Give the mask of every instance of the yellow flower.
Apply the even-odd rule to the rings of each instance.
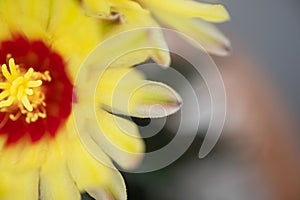
[[[102,131],[98,135],[94,132],[94,137],[100,137],[104,134],[112,143],[125,151],[121,154],[109,151],[109,145],[97,147],[97,156],[90,155],[79,139],[72,112],[72,104],[84,103],[84,98],[88,99],[91,97],[77,93],[74,83],[81,64],[92,49],[102,40],[99,22],[94,18],[88,17],[81,12],[77,1],[71,0],[0,0],[0,7],[0,151],[0,199],[7,200],[40,199],[44,200],[51,199],[73,200],[80,199],[80,192],[87,192],[96,199],[126,199],[125,184],[119,172],[114,168],[109,155],[120,165],[129,168],[138,163],[142,156],[134,156],[144,151],[144,143],[138,138],[129,136],[115,124],[114,115],[107,111],[115,110],[111,102],[114,92],[122,98],[128,91],[143,83],[147,83],[150,87],[145,87],[135,94],[129,101],[129,110],[118,108],[125,106],[120,101],[116,107],[122,113],[135,116],[147,117],[144,111],[152,105],[158,103],[163,103],[170,108],[168,114],[177,110],[180,105],[179,97],[168,95],[167,90],[171,91],[168,87],[158,83],[145,81],[141,73],[127,67],[133,63],[127,62],[125,67],[113,68],[105,71],[97,89],[97,102],[99,106],[97,113],[98,125]],[[138,135],[137,127],[132,123],[120,117],[116,117],[135,135]],[[120,90],[114,90],[119,80],[130,72],[131,75],[126,78]],[[85,107],[94,106],[86,102]],[[81,87],[85,87],[85,83],[81,83]],[[157,98],[150,98],[155,94]],[[119,48],[116,44],[113,48]]]
[[[112,35],[117,31],[122,31],[138,27],[156,27],[160,24],[165,27],[172,28],[193,38],[198,43],[192,43],[202,49],[204,49],[210,53],[223,56],[228,54],[230,47],[230,41],[214,26],[208,22],[220,23],[229,20],[229,15],[225,8],[221,5],[215,5],[197,2],[190,0],[107,0],[82,0],[82,5],[88,15],[97,17],[105,21],[105,30],[108,35]],[[169,55],[161,52],[157,52],[151,55],[156,62],[166,65],[170,63]],[[151,42],[156,44],[158,43],[163,47],[165,47],[163,35],[155,29],[155,33],[149,34],[148,39]]]

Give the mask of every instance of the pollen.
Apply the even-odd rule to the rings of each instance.
[[[31,66],[29,69],[25,70],[15,63],[14,58],[9,58],[8,65],[3,63],[1,67],[0,80],[0,90],[2,90],[0,94],[0,112],[6,112],[10,119],[14,121],[18,119],[22,116],[25,116],[25,121],[28,123],[34,122],[38,120],[38,118],[46,118],[47,115],[46,110],[45,95],[42,89],[43,82],[51,82],[51,77],[49,71],[43,72],[36,72]]]

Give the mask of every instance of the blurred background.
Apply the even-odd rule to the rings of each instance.
[[[123,173],[128,189],[128,200],[180,200],[184,199],[197,200],[300,200],[300,137],[299,133],[300,103],[300,81],[299,76],[300,68],[300,0],[226,0],[222,1],[209,0],[205,2],[225,4],[231,14],[231,21],[219,26],[232,42],[232,53],[228,58],[213,57],[222,75],[225,85],[227,96],[227,115],[224,129],[220,139],[210,154],[202,159],[197,158],[208,124],[204,123],[211,106],[207,102],[208,92],[202,79],[193,75],[192,67],[176,55],[172,55],[172,66],[191,81],[190,82],[196,89],[203,100],[200,105],[203,118],[197,135],[192,144],[180,158],[169,166],[157,171],[145,173]],[[164,128],[155,136],[145,139],[149,153],[168,144],[174,137],[181,112],[167,118]],[[175,83],[168,83],[183,96],[184,106],[189,107],[188,95],[184,95],[185,88]],[[155,122],[148,119],[133,119],[140,127],[143,136],[143,127]],[[160,73],[147,75],[153,79]],[[190,115],[186,117],[196,121],[195,116]]]

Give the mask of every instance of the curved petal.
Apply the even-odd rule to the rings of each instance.
[[[163,36],[162,32],[159,28],[159,26],[156,22],[151,16],[149,11],[144,9],[136,2],[125,0],[121,1],[123,2],[117,1],[112,4],[120,16],[120,23],[114,23],[113,26],[107,26],[105,23],[101,24],[105,27],[103,29],[107,37],[114,36],[118,35],[119,33],[129,31],[127,38],[124,38],[124,41],[119,40],[119,44],[122,43],[122,46],[129,49],[132,47],[142,47],[136,52],[132,55],[140,55],[141,58],[143,57],[141,55],[147,56],[144,59],[138,59],[137,60],[138,56],[131,56],[133,59],[129,62],[125,63],[123,62],[125,66],[137,64],[142,62],[151,57],[157,63],[167,67],[170,63],[170,56],[168,52],[168,48]],[[140,38],[142,40],[137,41],[131,40],[132,36],[136,40],[136,38]],[[129,41],[132,41],[137,44],[128,44]],[[113,49],[118,49],[121,47],[117,47]],[[140,41],[142,45],[138,45]],[[119,37],[120,39],[123,37]]]
[[[144,118],[152,117],[154,118],[167,116],[179,110],[182,103],[180,96],[171,88],[164,84],[145,80],[141,72],[134,69],[130,69],[116,70],[110,69],[105,71],[100,80],[99,86],[96,93],[97,95],[96,102],[102,104],[105,109],[113,113],[122,114],[129,116]]]
[[[195,45],[202,49],[214,54],[222,56],[228,55],[230,48],[230,41],[213,25],[199,19],[192,19],[188,20],[179,18],[169,17],[156,12],[155,14],[159,19],[163,23],[191,37],[199,43],[196,43],[192,41],[191,44]]]
[[[155,11],[159,12],[164,15],[175,16],[182,18],[200,18],[207,21],[214,22],[223,22],[229,20],[230,17],[227,11],[224,7],[223,5],[218,5],[196,2],[197,1],[183,0],[163,0],[165,1],[157,0],[144,0],[146,1],[141,1],[143,5],[152,11]]]
[[[6,170],[4,171],[0,170],[0,199],[3,200],[21,200],[28,199],[37,200],[38,198],[38,192],[39,178],[38,169],[34,169],[36,170],[17,171],[13,170]]]
[[[114,31],[109,32],[108,35],[114,35],[114,40],[110,39],[109,43],[111,47],[105,48],[105,52],[102,53],[103,56],[109,58],[114,61],[109,67],[126,67],[135,65],[143,62],[150,58],[151,58],[157,63],[167,67],[170,65],[170,56],[168,51],[168,47],[164,39],[162,32],[156,26],[150,27],[138,26],[129,24],[125,24],[119,27],[118,26],[114,27]],[[122,34],[122,31],[126,31],[127,33]],[[108,54],[110,56],[104,56]]]
[[[121,79],[132,69],[126,68],[111,68],[106,70],[100,78],[96,93],[92,93],[88,95],[84,95],[83,91],[94,91],[85,84],[81,84],[82,88],[81,89],[82,92],[78,93],[78,104],[74,104],[74,115],[76,122],[76,127],[79,134],[84,143],[88,143],[91,143],[89,137],[93,139],[103,150],[107,154],[119,163],[123,168],[133,168],[139,163],[142,157],[141,153],[144,151],[144,144],[142,140],[137,137],[139,137],[137,128],[134,123],[128,121],[122,118],[114,116],[103,109],[104,104],[107,103],[106,107],[111,104],[113,90]],[[143,75],[134,70],[134,72],[126,76],[130,81],[123,84],[122,81],[120,85],[125,90],[121,90],[126,93],[128,88],[132,88],[135,84],[137,82],[143,79]],[[126,132],[118,127],[119,123],[124,124],[122,127],[126,127]],[[118,103],[122,107],[122,102],[127,100],[125,99],[119,99]],[[92,154],[98,154],[97,150],[92,150]],[[95,99],[89,97],[96,94]],[[90,144],[89,144],[87,148],[90,152]],[[84,119],[81,114],[81,113],[84,113]],[[96,112],[97,116],[93,118]],[[116,124],[116,118],[117,120],[118,124]]]
[[[147,10],[141,7],[141,6],[138,2],[125,0],[116,0],[118,1],[111,0],[112,6],[114,11],[121,14],[123,19],[121,19],[121,22],[130,23],[143,24],[147,24],[148,21],[149,23],[150,14],[151,13]]]
[[[147,31],[144,30],[130,31],[132,28],[124,25],[119,28],[116,26],[113,30],[106,33],[105,38],[97,47],[95,44],[95,48],[84,62],[84,66],[97,70],[101,70],[108,67],[129,67],[139,63],[143,62],[149,58],[149,50],[145,47],[147,47]]]
[[[171,58],[170,56],[169,49],[165,40],[163,34],[161,30],[157,28],[151,29],[150,27],[148,35],[148,39],[150,44],[150,46],[154,47],[151,54],[150,54],[152,59],[157,63],[165,67],[169,67],[171,62]]]
[[[137,166],[141,162],[145,148],[143,140],[140,138],[138,130],[136,125],[132,122],[123,118],[113,115],[101,109],[97,110],[97,118],[98,126],[101,132],[91,132],[92,136],[95,142],[114,160],[122,167],[126,169],[131,169]]]
[[[145,79],[145,78],[144,74],[139,71],[134,69],[135,68],[121,68],[117,69],[111,68],[106,69],[99,78],[99,83],[96,92],[96,102],[99,103],[109,106],[113,103],[118,104],[126,103],[128,99],[125,98],[126,93],[128,93],[133,89],[141,82]],[[121,101],[115,101],[114,103],[112,98],[118,99]],[[114,96],[114,95],[118,95],[119,96]],[[120,107],[122,106],[124,105],[120,105]]]
[[[86,148],[91,154],[105,165],[110,166],[109,162],[106,161],[101,154],[100,148],[123,168],[126,169],[131,169],[137,166],[141,161],[143,157],[143,153],[145,149],[143,140],[140,138],[136,124],[125,119],[111,114],[104,110],[100,107],[97,107],[93,112],[88,114],[92,118],[85,117],[83,119],[80,115],[81,112],[85,112],[84,108],[81,110],[77,110],[75,115],[76,125],[77,131],[81,138]],[[92,116],[96,113],[96,119]],[[83,115],[87,116],[86,113]]]
[[[66,153],[67,162],[68,168],[72,177],[76,183],[80,191],[87,191],[92,196],[97,199],[113,199],[124,200],[126,199],[126,191],[125,184],[121,176],[117,170],[113,166],[108,157],[103,154],[99,148],[98,150],[98,154],[101,153],[103,158],[104,155],[106,159],[99,160],[94,157],[84,147],[77,137],[69,137],[68,142]],[[102,195],[102,198],[98,195]]]
[[[155,118],[164,117],[168,115],[172,114],[178,111],[182,104],[182,100],[180,96],[171,88],[163,83],[148,81],[143,81],[143,83],[138,86],[131,94],[129,101],[129,115],[136,117],[143,118]]]
[[[73,180],[67,167],[66,160],[62,155],[63,151],[61,151],[58,144],[54,141],[53,141],[50,148],[48,153],[46,162],[42,166],[40,172],[40,191],[42,200],[51,200],[55,199],[60,200],[80,200],[80,194]]]

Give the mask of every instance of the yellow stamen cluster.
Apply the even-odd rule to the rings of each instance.
[[[21,71],[19,65],[16,65],[13,58],[9,58],[9,71],[6,64],[1,65],[2,77],[3,80],[0,80],[0,90],[3,90],[0,94],[0,112],[5,112],[9,113],[9,118],[12,120],[16,120],[22,115],[26,115],[25,121],[28,123],[36,121],[39,117],[44,118],[46,117],[45,102],[45,95],[40,89],[43,82],[42,80],[51,82],[49,71],[43,73],[35,72],[33,68],[29,68],[25,73]]]

